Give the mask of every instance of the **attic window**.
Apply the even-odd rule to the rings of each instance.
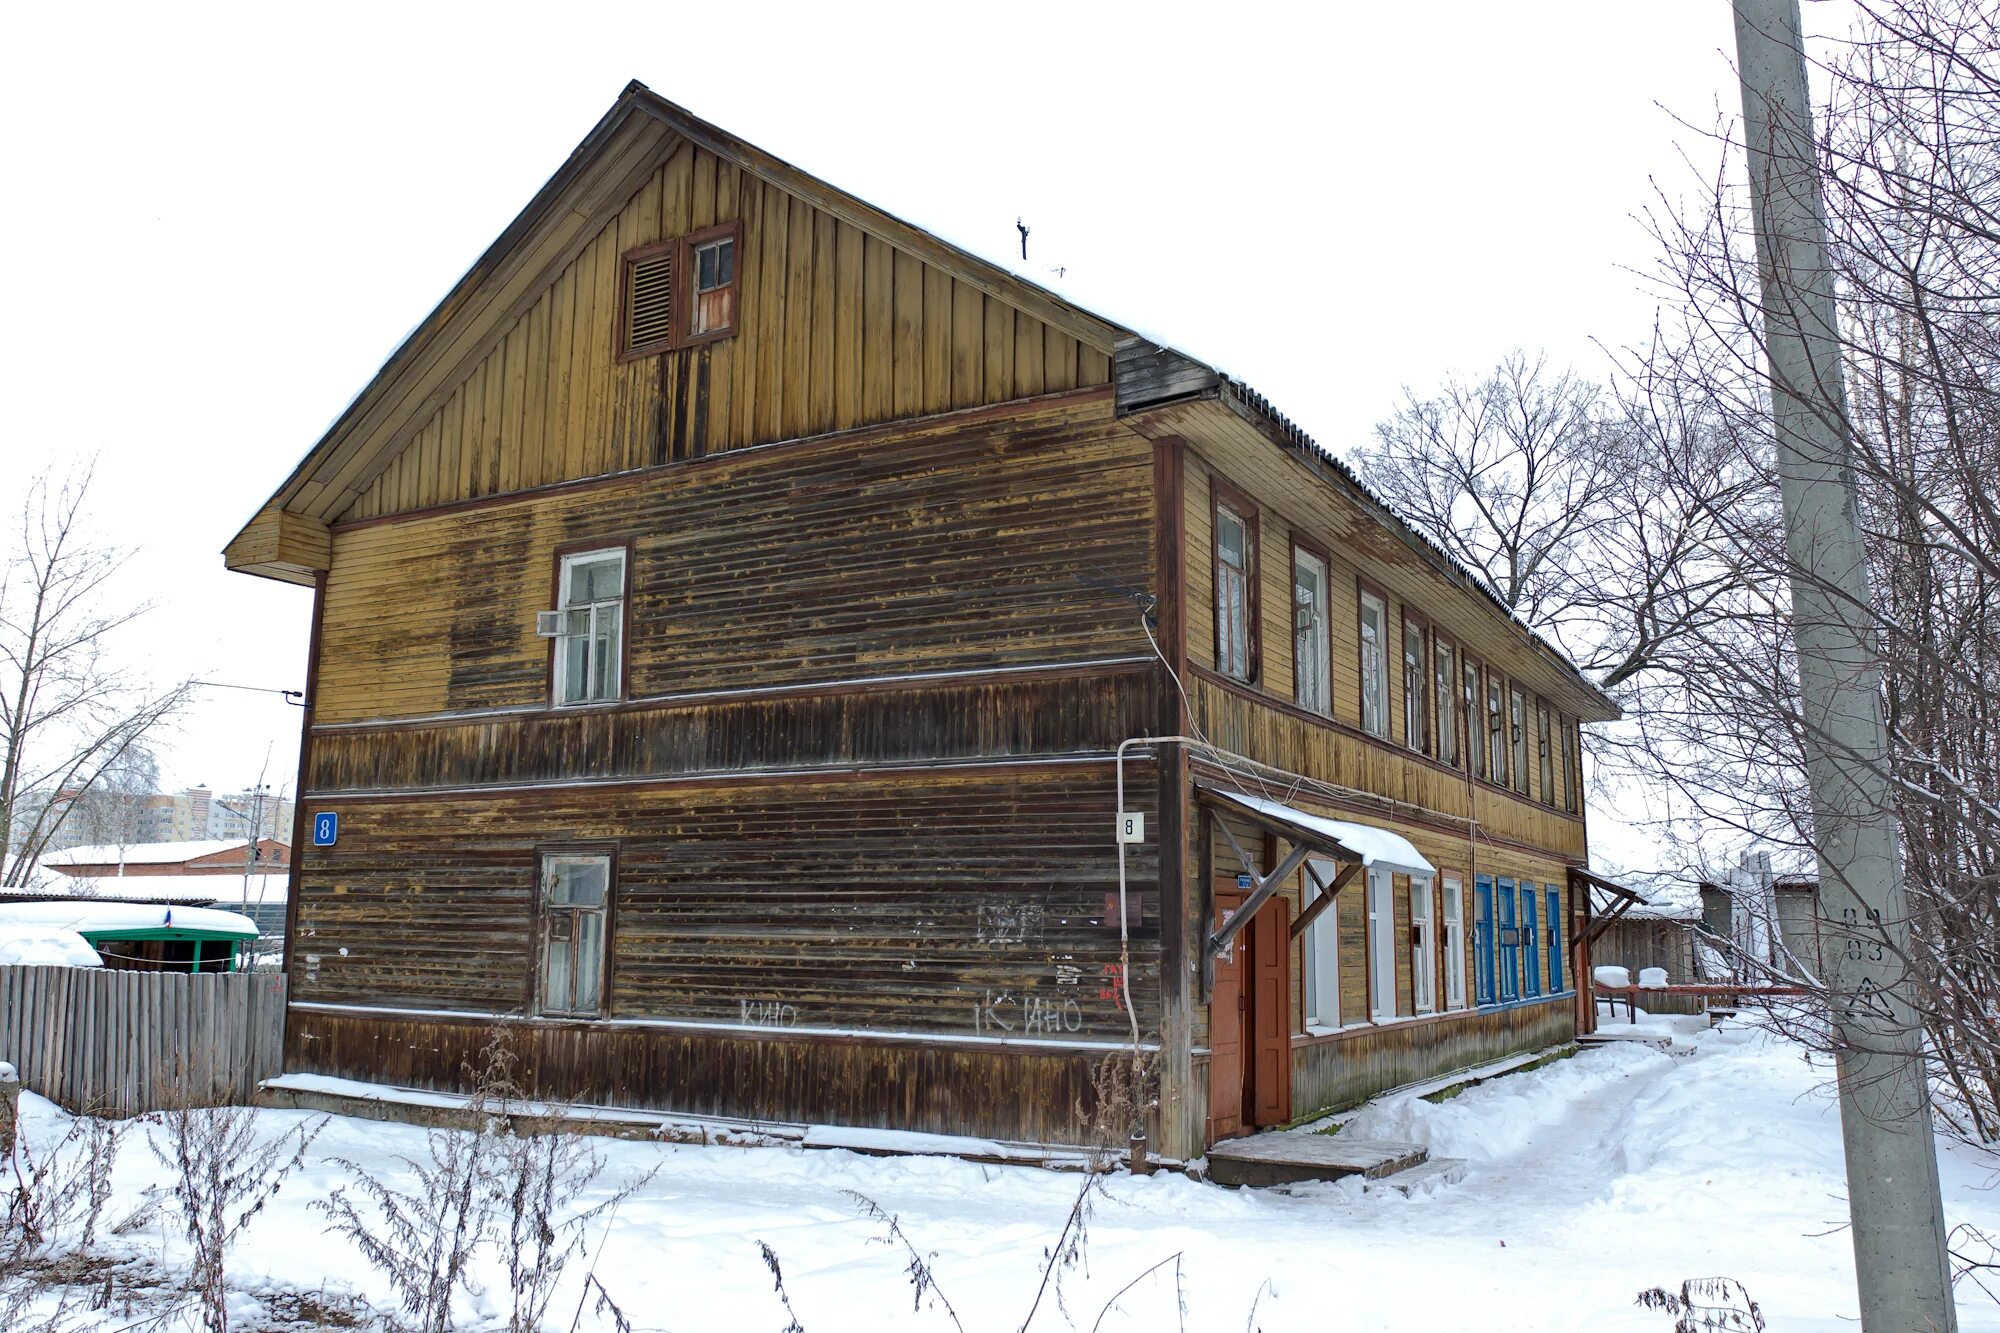
[[[733,222],[627,252],[624,259],[619,338],[620,360],[629,360],[729,336],[736,332],[737,300],[737,256],[740,245],[740,223]]]

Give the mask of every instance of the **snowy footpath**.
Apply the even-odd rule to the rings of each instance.
[[[1672,1318],[1635,1305],[1639,1290],[1717,1274],[1740,1280],[1776,1331],[1856,1328],[1838,1132],[1825,1064],[1810,1064],[1799,1049],[1746,1028],[1704,1032],[1680,1023],[1682,1056],[1635,1044],[1599,1049],[1473,1088],[1448,1101],[1390,1100],[1367,1108],[1341,1132],[1416,1141],[1471,1163],[1465,1182],[1413,1200],[1346,1182],[1281,1192],[1231,1191],[1176,1175],[1112,1176],[1094,1196],[1078,1263],[1055,1270],[1032,1327],[1116,1330],[1670,1330]],[[566,1278],[549,1326],[571,1329],[584,1262],[640,1330],[784,1330],[789,1323],[758,1245],[765,1242],[780,1261],[794,1316],[806,1332],[952,1329],[954,1320],[935,1300],[916,1305],[905,1271],[910,1256],[853,1197],[872,1199],[931,1260],[937,1286],[967,1333],[1020,1329],[1079,1187],[1079,1175],[930,1158],[870,1158],[842,1151],[709,1148],[605,1141],[601,1194],[657,1166],[657,1175],[592,1236],[590,1256]],[[395,1157],[425,1153],[422,1130],[336,1118],[230,1257],[230,1284],[243,1292],[243,1322],[258,1327],[256,1293],[314,1288],[388,1304],[372,1271],[309,1205],[349,1180],[332,1158],[350,1158],[407,1187],[413,1179]],[[1985,1161],[1953,1148],[1942,1161],[1949,1220],[2000,1233],[2000,1197]],[[136,1142],[119,1154],[113,1220],[166,1178]],[[108,1242],[169,1267],[183,1255],[156,1220]],[[477,1273],[488,1294],[462,1301],[460,1327],[485,1327],[503,1307],[490,1259]],[[2000,1330],[2000,1308],[1974,1287],[1960,1288],[1963,1328]],[[59,1134],[63,1115],[40,1099],[23,1098],[28,1133]],[[312,1116],[260,1111],[263,1132],[276,1135]],[[576,1328],[611,1326],[587,1308]],[[100,1315],[101,1327],[129,1327],[132,1317]]]

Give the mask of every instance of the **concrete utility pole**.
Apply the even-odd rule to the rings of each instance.
[[[1830,957],[1825,962],[1838,1043],[1837,1066],[1862,1327],[1870,1333],[1956,1330],[1921,1036],[1907,970],[1909,934],[1877,662],[1867,624],[1873,598],[1858,519],[1835,311],[1801,38],[1798,0],[1733,0],[1745,131],[1787,544],[1821,900]]]

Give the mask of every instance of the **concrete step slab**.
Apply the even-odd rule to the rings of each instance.
[[[1220,1142],[1209,1149],[1207,1177],[1223,1185],[1263,1187],[1309,1181],[1333,1181],[1357,1175],[1372,1180],[1422,1164],[1428,1157],[1428,1149],[1416,1144],[1289,1131],[1254,1135]]]
[[[1431,1158],[1419,1164],[1380,1178],[1367,1180],[1363,1186],[1364,1192],[1393,1191],[1407,1197],[1430,1194],[1461,1182],[1466,1176],[1469,1167],[1465,1158]]]

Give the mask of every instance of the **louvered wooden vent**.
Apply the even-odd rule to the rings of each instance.
[[[673,334],[673,249],[628,260],[626,278],[626,351],[631,352],[669,345]]]

